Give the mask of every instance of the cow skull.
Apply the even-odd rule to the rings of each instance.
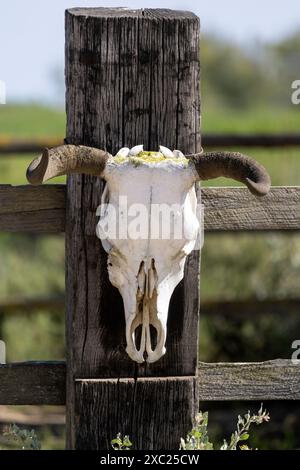
[[[173,151],[161,146],[158,152],[144,152],[142,145],[131,148],[122,148],[115,157],[101,150],[83,146],[65,145],[44,151],[41,156],[32,162],[27,171],[27,179],[33,184],[38,184],[58,175],[76,173],[84,173],[99,176],[105,179],[107,184],[102,197],[101,216],[96,228],[96,232],[108,254],[108,272],[110,281],[119,291],[123,299],[125,313],[127,352],[131,359],[139,363],[158,361],[165,353],[165,347],[169,304],[172,293],[183,277],[185,261],[188,254],[194,249],[199,230],[199,221],[197,217],[197,201],[194,186],[195,182],[223,176],[233,178],[246,184],[251,192],[258,196],[266,194],[270,187],[270,179],[265,169],[255,161],[238,153],[222,152],[202,153],[186,157],[178,150]],[[166,221],[166,215],[170,215],[167,224],[163,227],[161,221]]]

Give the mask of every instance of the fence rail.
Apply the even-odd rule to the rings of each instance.
[[[277,147],[281,147],[300,146],[300,134],[231,134],[225,133],[227,134],[204,134],[202,138],[202,143],[204,148],[225,147],[268,147],[272,148]],[[0,136],[0,155],[4,156],[10,154],[15,154],[26,155],[29,153],[39,153],[45,147],[49,148],[63,144],[63,138],[53,138],[26,140],[18,140],[3,136]]]
[[[239,188],[202,188],[202,198],[205,208],[205,230],[212,232],[258,230],[300,230],[300,187],[279,187],[272,189],[269,195],[262,199],[258,199],[250,195],[247,189]],[[199,379],[199,396],[201,401],[246,400],[300,400],[300,366],[294,364],[289,360],[276,360],[259,363],[220,363],[210,364],[200,363],[198,371]],[[3,184],[0,188],[0,230],[11,232],[63,232],[65,227],[66,191],[64,185],[48,185],[35,187],[27,186],[14,187]],[[64,362],[27,362],[0,365],[0,405],[65,405],[66,383],[66,368]],[[16,301],[14,305],[6,305],[7,310],[23,306]],[[208,313],[221,307],[211,304],[208,308]],[[47,304],[37,300],[35,307],[41,308]],[[103,379],[104,386],[112,380],[123,380],[121,379]],[[95,217],[95,213],[91,211],[90,217]],[[61,298],[55,306],[61,305]],[[139,378],[138,381],[152,380]],[[241,304],[237,308],[243,308],[246,306]]]
[[[50,309],[60,309],[64,308],[65,302],[64,294],[58,296],[46,297],[20,298],[12,297],[14,298],[0,299],[0,315],[5,314],[12,314],[16,312],[21,313],[29,313],[36,310]]]
[[[291,360],[280,359],[258,363],[199,363],[198,374],[199,378],[198,383],[200,401],[238,401],[281,400],[300,400],[300,365],[293,364]],[[0,365],[0,405],[64,405],[66,390],[66,371],[64,362],[25,362]],[[109,383],[122,379],[89,379]],[[148,378],[137,378],[141,382],[151,380]],[[123,379],[133,381],[136,379]]]
[[[202,200],[205,210],[204,227],[207,232],[241,231],[292,230],[300,230],[300,187],[273,187],[268,195],[263,198],[257,198],[251,195],[246,188],[222,188],[204,187],[202,191]],[[8,232],[33,232],[48,233],[63,232],[65,227],[66,190],[65,185],[21,186],[0,185],[0,230]],[[97,220],[95,212],[91,210],[89,216],[96,224]]]
[[[220,315],[223,317],[238,318],[242,319],[261,315],[267,312],[273,315],[295,314],[299,314],[300,310],[300,298],[289,298],[281,299],[271,298],[260,300],[253,298],[242,300],[201,300],[201,316],[216,316]],[[51,310],[55,313],[61,314],[61,310],[65,308],[65,299],[64,295],[59,295],[51,297],[15,298],[0,299],[0,320],[2,315],[13,315],[14,313],[29,314],[37,310],[46,309]]]
[[[0,425],[13,423],[18,425],[31,426],[61,426],[65,424],[65,412],[63,407],[55,407],[55,409],[51,408],[44,409],[39,406],[34,406],[28,407],[24,410],[13,408],[13,410],[10,406],[2,405],[0,407]],[[1,436],[0,438],[0,446],[1,444]]]

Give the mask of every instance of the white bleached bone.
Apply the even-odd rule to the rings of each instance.
[[[173,158],[174,156],[173,152],[169,149],[168,148],[163,146],[159,146],[159,151],[167,158]]]
[[[223,152],[219,151],[194,154],[185,159],[180,151],[175,149],[175,158],[163,158],[162,155],[170,157],[174,155],[168,148],[160,146],[160,152],[145,152],[137,158],[114,158],[105,150],[79,145],[66,144],[52,149],[44,149],[43,153],[32,162],[27,170],[27,179],[32,184],[40,184],[54,177],[65,174],[87,174],[104,178],[107,184],[102,198],[103,210],[96,209],[100,217],[96,232],[108,254],[108,272],[111,283],[117,287],[123,298],[126,326],[127,353],[136,362],[154,362],[163,356],[165,349],[167,322],[170,299],[175,288],[183,277],[185,259],[195,246],[200,223],[203,218],[201,209],[197,219],[197,202],[194,183],[200,180],[207,180],[221,176],[229,177],[245,184],[254,195],[263,196],[269,192],[271,184],[270,178],[264,167],[246,156],[237,152]],[[130,154],[137,155],[144,149],[142,145],[131,148],[122,148],[117,155],[126,156]],[[203,233],[200,231],[198,248],[202,246]]]
[[[184,158],[184,154],[179,150],[175,149],[174,151],[173,149],[173,155],[177,158]]]
[[[139,153],[143,151],[143,145],[139,145],[132,147],[130,150],[129,155],[131,156],[135,156],[139,154]]]
[[[130,150],[129,148],[125,147],[124,147],[120,149],[116,155],[116,156],[127,157],[128,157]]]
[[[194,186],[194,170],[169,160],[149,163],[142,159],[139,165],[129,162],[125,164],[117,164],[112,158],[106,166],[105,175],[109,197],[109,202],[113,208],[111,212],[107,209],[98,224],[97,231],[98,237],[102,232],[101,227],[108,224],[115,213],[122,214],[120,224],[122,228],[127,227],[127,237],[120,237],[115,233],[102,240],[104,249],[108,252],[108,270],[110,281],[119,291],[123,299],[126,327],[126,351],[130,358],[139,363],[146,361],[151,363],[160,359],[166,352],[165,345],[167,333],[167,323],[170,299],[175,288],[183,277],[186,257],[193,249],[198,235],[199,223],[196,213],[197,201]],[[147,232],[138,237],[128,229],[138,215],[131,215],[130,209],[138,204],[144,209],[137,226],[142,225]],[[168,237],[159,236],[151,229],[153,221],[154,226],[163,219],[169,232]],[[155,207],[160,206],[169,208],[170,212],[162,217],[160,212],[155,215]],[[175,233],[177,227],[184,219],[184,230]],[[126,197],[127,211],[121,204],[121,197]]]

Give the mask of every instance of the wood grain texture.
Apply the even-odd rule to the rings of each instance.
[[[69,83],[67,97],[68,123],[68,142],[79,142],[106,148],[114,154],[123,145],[131,146],[143,141],[147,149],[156,149],[161,142],[172,148],[179,146],[186,151],[200,147],[199,122],[199,96],[198,21],[195,16],[153,10],[123,14],[124,10],[93,10],[88,16],[77,9],[67,14],[70,43],[67,47],[67,78],[77,76],[81,78]],[[94,212],[100,201],[101,191],[99,181],[80,177],[69,179],[69,212],[71,223],[67,222],[71,238],[66,244],[75,246],[76,256],[72,252],[68,258],[73,260],[74,265],[71,269],[80,282],[82,299],[89,299],[89,304],[77,308],[86,313],[75,315],[79,323],[73,326],[80,338],[75,342],[76,366],[79,374],[88,376],[131,376],[136,374],[135,366],[125,353],[123,308],[120,294],[109,284],[106,266],[106,255],[95,236]],[[161,374],[192,374],[196,366],[196,356],[190,357],[191,346],[196,352],[197,336],[197,320],[198,286],[194,265],[198,263],[198,254],[194,252],[187,264],[186,277],[174,294],[171,306],[173,321],[169,326],[168,353],[158,365],[154,364],[146,370],[142,366],[137,373],[142,375]],[[76,265],[80,250],[81,266]],[[183,294],[188,288],[189,294],[188,298]],[[88,276],[87,284],[81,281]],[[80,99],[85,100],[83,108]],[[99,347],[95,353],[95,343]],[[84,114],[84,127],[81,119]]]
[[[220,232],[225,231],[249,231],[253,230],[257,231],[268,230],[300,230],[300,187],[274,187],[267,196],[260,198],[251,195],[247,189],[243,188],[214,188],[202,188],[202,201],[204,205],[204,227],[206,231]]]
[[[259,199],[252,196],[246,188],[223,188],[219,187],[213,188],[206,187],[201,189],[202,201],[205,210],[204,227],[206,232],[223,232],[289,230],[300,230],[300,187],[273,187],[267,196]],[[10,232],[60,232],[65,230],[66,206],[66,189],[64,185],[26,186],[18,186],[0,185],[0,230]],[[99,197],[94,189],[93,193],[96,200],[90,207],[86,208],[86,218],[88,222],[84,228],[85,234],[90,237],[94,237],[95,229],[97,221],[96,208]],[[77,209],[80,210],[81,202],[79,198]],[[101,184],[99,179],[99,189]]]
[[[30,362],[6,364],[0,364],[0,405],[64,405],[66,400],[66,377],[65,362]]]
[[[198,390],[200,401],[238,401],[243,400],[247,401],[286,400],[300,400],[300,365],[294,365],[290,360],[281,359],[257,363],[199,363],[198,370]],[[61,405],[65,404],[65,387],[66,371],[64,362],[32,362],[30,363],[16,363],[5,365],[0,365],[0,405],[5,404],[25,405],[36,404]],[[85,383],[101,382],[108,385],[106,390],[110,390],[109,385],[117,383],[128,384],[131,390],[136,380],[132,378],[122,379],[88,379],[78,380],[78,384]],[[129,401],[124,407],[124,423],[128,423]],[[141,400],[142,394],[147,391],[140,391],[135,395],[143,408],[147,405]],[[156,378],[137,378],[140,383],[155,382]],[[95,392],[87,387],[82,393],[88,393],[91,398]],[[112,413],[121,413],[122,409],[118,411],[115,400]],[[144,426],[148,420],[140,418],[139,426]],[[168,395],[168,406],[172,406],[171,394]],[[168,382],[169,378],[157,379],[160,380]],[[180,381],[183,377],[176,377],[175,380]],[[189,387],[194,387],[189,379]],[[125,393],[122,392],[123,405]],[[103,409],[102,416],[108,411]],[[113,417],[111,424],[116,421]],[[88,408],[94,405],[89,403]],[[170,378],[170,383],[175,378]]]
[[[123,146],[129,147],[143,143],[146,149],[156,150],[160,144],[173,148],[180,147],[183,152],[190,153],[200,150],[199,45],[199,20],[194,14],[164,10],[83,9],[70,9],[66,14],[67,143],[90,145],[105,149],[114,154]],[[171,301],[168,328],[167,353],[159,363],[139,366],[129,359],[125,351],[125,326],[122,297],[108,280],[106,255],[95,235],[95,211],[100,202],[103,184],[100,180],[92,177],[77,176],[68,178],[66,229],[67,313],[68,415],[68,429],[75,429],[73,382],[75,378],[86,378],[195,375],[197,366],[197,348],[199,299],[198,286],[199,257],[196,251],[190,256],[186,266],[185,279],[175,291]],[[72,435],[68,441],[74,446],[76,436]]]
[[[129,435],[134,445],[134,449],[161,450],[174,449],[176,441],[178,450],[181,437],[186,435],[190,430],[191,423],[197,411],[195,407],[198,397],[197,385],[198,381],[196,377],[169,377],[165,378],[112,379],[76,380],[76,407],[78,411],[78,431],[76,443],[76,449],[90,449],[94,450],[111,449],[111,440],[120,432],[124,435]],[[161,402],[164,398],[163,407]]]
[[[65,224],[66,192],[64,185],[26,186],[20,186],[0,185],[0,230],[10,232],[40,232],[53,233],[65,231]]]
[[[280,359],[259,363],[220,363],[210,364],[200,363],[198,368],[199,376],[199,395],[200,401],[224,401],[239,400],[256,401],[260,400],[264,401],[269,400],[300,400],[300,364],[293,364],[291,360],[284,360]]]

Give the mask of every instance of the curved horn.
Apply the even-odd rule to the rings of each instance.
[[[247,186],[251,193],[257,196],[262,196],[268,193],[270,189],[271,183],[270,177],[266,170],[261,164],[250,158],[237,152],[225,152],[218,151],[214,152],[207,152],[188,156],[188,157],[194,165],[198,175],[198,180],[208,180],[222,176],[234,179],[243,183]]]
[[[27,170],[27,180],[32,184],[40,184],[54,177],[67,174],[78,173],[83,173],[97,176],[101,176],[105,168],[106,162],[111,155],[105,151],[90,147],[70,145],[64,145],[50,149],[45,149],[42,154],[31,163]]]

